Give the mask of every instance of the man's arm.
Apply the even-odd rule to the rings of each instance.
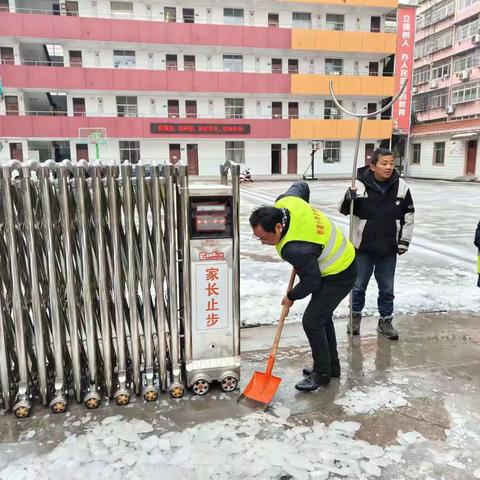
[[[291,185],[287,191],[283,194],[279,196],[276,200],[277,201],[284,197],[289,196],[293,196],[298,197],[307,202],[309,202],[310,195],[310,191],[309,187],[307,183],[303,181],[298,181]]]
[[[288,298],[293,301],[304,298],[319,288],[321,283],[321,275],[318,263],[318,258],[324,246],[300,242],[291,242],[284,247],[282,251],[282,258],[292,265],[295,269],[300,281],[292,290],[288,295]]]
[[[474,243],[476,247],[480,250],[480,222],[479,222],[476,229]]]
[[[403,225],[401,231],[400,237],[398,242],[399,250],[403,253],[408,250],[411,239],[413,234],[414,220],[414,214],[415,210],[412,197],[409,189],[408,189],[404,199],[402,210],[403,216]]]

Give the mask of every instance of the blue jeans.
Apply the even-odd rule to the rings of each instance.
[[[357,270],[357,277],[352,292],[352,307],[354,313],[361,313],[365,304],[365,294],[370,278],[373,272],[377,282],[379,293],[377,303],[379,313],[381,317],[390,317],[393,313],[394,289],[394,278],[396,266],[397,255],[381,256],[377,256],[367,253],[357,252],[356,258]]]

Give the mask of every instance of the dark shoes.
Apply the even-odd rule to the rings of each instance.
[[[297,390],[305,392],[311,392],[317,389],[321,386],[330,383],[330,375],[326,374],[324,375],[316,372],[312,372],[298,383],[294,386]]]
[[[398,334],[396,330],[392,325],[392,315],[387,317],[380,317],[378,323],[377,331],[388,339],[393,340],[398,340]]]
[[[352,320],[352,335],[356,336],[360,334],[360,326],[362,317],[362,313],[353,313]],[[347,326],[347,334],[350,335],[350,327],[348,323]]]
[[[330,377],[335,378],[339,378],[341,375],[341,370],[339,361],[337,361],[331,364],[331,372]],[[313,368],[311,367],[304,367],[303,370],[303,374],[304,376],[308,376],[313,373]]]

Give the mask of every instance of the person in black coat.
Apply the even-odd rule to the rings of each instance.
[[[480,222],[479,222],[476,229],[474,243],[478,250],[477,263],[477,274],[478,272],[477,286],[480,287]]]

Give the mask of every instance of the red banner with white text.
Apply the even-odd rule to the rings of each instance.
[[[416,9],[409,7],[400,7],[397,11],[397,44],[395,60],[395,93],[399,91],[404,79],[408,82],[405,90],[394,105],[392,114],[394,133],[405,135],[409,133],[411,112],[411,95],[413,72],[414,40],[415,34],[415,15]]]

